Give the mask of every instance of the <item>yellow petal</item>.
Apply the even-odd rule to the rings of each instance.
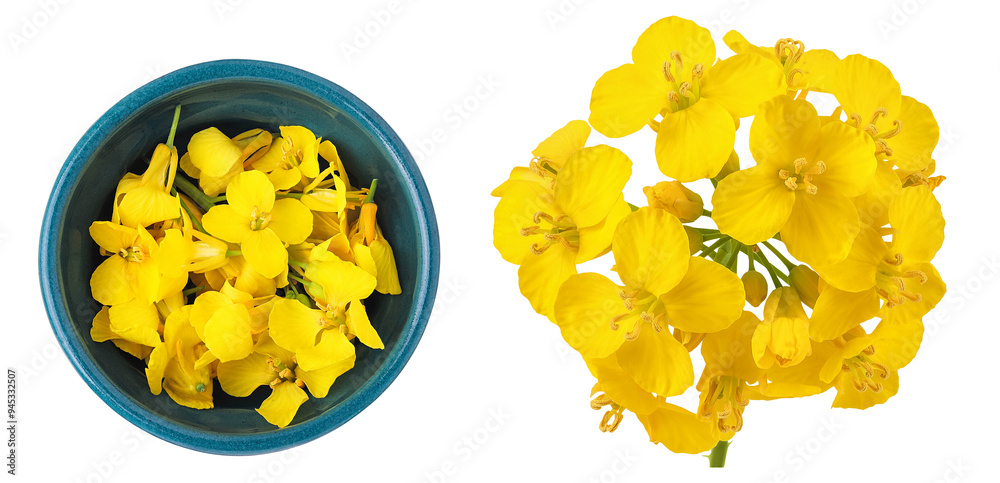
[[[783,95],[769,100],[761,104],[751,126],[750,135],[750,147],[754,160],[775,175],[778,169],[788,168],[795,159],[802,158],[809,160],[817,159],[815,154],[820,138],[821,128],[820,119],[813,105],[805,100],[796,100]]]
[[[238,162],[242,155],[242,150],[227,136],[216,128],[212,127],[193,134],[188,145],[188,152],[191,162],[200,172],[201,176],[220,177],[230,171],[234,164]]]
[[[786,90],[784,75],[780,67],[774,62],[758,55],[748,54],[737,54],[706,68],[701,83],[701,96],[716,101],[736,118],[746,117],[754,114],[761,103],[776,96],[784,94]]]
[[[160,395],[162,388],[162,382],[167,364],[170,358],[165,345],[161,343],[154,347],[150,355],[145,372],[150,391],[153,395]]]
[[[361,243],[355,243],[351,249],[354,255],[355,262],[357,266],[363,269],[370,274],[377,277],[378,268],[371,253],[371,249],[367,246]]]
[[[373,292],[377,282],[375,278],[367,272],[351,263],[340,260],[331,260],[312,265],[306,270],[305,278],[316,283],[309,287],[310,293],[314,293],[314,287],[318,284],[319,290],[317,298],[335,306],[344,307],[351,301],[365,299]]]
[[[311,309],[296,300],[290,299],[276,298],[269,319],[269,333],[274,342],[288,351],[296,352],[313,347],[316,342],[316,337],[321,328],[319,324],[322,319],[322,313],[316,310]]]
[[[146,185],[137,188],[124,195],[118,207],[119,216],[123,225],[132,227],[147,226],[170,219],[178,218],[180,211],[180,203],[178,198],[165,191],[163,186]]]
[[[190,158],[190,153],[186,153],[179,159],[179,166],[185,174],[194,179],[199,179],[201,176],[200,168],[199,170],[193,163]]]
[[[364,305],[358,299],[350,303],[347,310],[346,323],[348,327],[349,333],[354,334],[360,342],[374,349],[384,349],[384,345],[377,332],[372,325],[369,319]]]
[[[879,306],[879,298],[874,290],[867,290],[859,292],[845,292],[829,285],[818,297],[809,324],[810,337],[816,341],[823,341],[838,338],[849,330],[874,317],[878,314]]]
[[[526,257],[518,270],[518,284],[522,295],[531,303],[532,307],[537,313],[550,317],[554,316],[555,301],[560,287],[567,278],[577,273],[575,261],[576,254],[562,245],[552,247],[538,255],[530,255]]]
[[[527,167],[521,166],[513,168],[507,180],[491,192],[491,196],[498,197],[503,197],[509,186],[520,181],[529,181],[533,183],[539,184],[547,188],[551,187],[551,179],[545,176],[541,176]],[[565,158],[561,161],[565,162]]]
[[[619,224],[615,232],[612,247],[617,271],[625,285],[633,289],[642,289],[658,296],[674,288],[680,281],[687,270],[690,257],[687,235],[678,219],[665,211],[644,207],[626,216]]]
[[[893,202],[900,192],[902,188],[900,179],[889,163],[885,161],[878,161],[875,175],[867,192],[853,200],[858,210],[862,223],[875,227],[880,227],[889,223],[888,212]]]
[[[849,116],[854,113],[858,114],[864,123],[868,122],[878,108],[886,108],[890,114],[898,111],[901,100],[900,88],[898,82],[894,78],[888,68],[876,60],[870,59],[859,54],[855,54],[844,58],[834,67],[833,77],[833,92]]]
[[[594,87],[591,97],[589,123],[600,133],[613,138],[622,137],[636,132],[648,124],[668,103],[667,97],[669,85],[660,73],[631,64],[625,64],[607,72],[599,78]]]
[[[290,142],[294,153],[299,157],[299,162],[298,167],[302,174],[309,178],[314,178],[319,175],[318,158],[317,158],[320,142],[310,129],[300,126],[280,126],[281,137]]]
[[[745,301],[745,292],[739,277],[730,270],[715,262],[698,257],[691,257],[688,269],[684,277],[676,287],[659,297],[666,310],[666,316],[671,326],[684,331],[699,333],[710,333],[725,329],[742,315]]]
[[[801,71],[803,75],[793,77],[793,88],[800,89],[806,89],[819,92],[832,92],[834,70],[840,59],[833,52],[823,49],[812,49],[804,52],[795,64],[795,68]]]
[[[114,223],[103,221],[97,221],[92,223],[89,228],[89,232],[96,244],[108,252],[116,253],[124,248],[130,248],[135,244],[138,234],[135,228],[130,228]]]
[[[346,197],[346,190],[337,188],[336,190],[328,189],[315,189],[302,196],[300,200],[305,206],[311,210],[316,211],[338,213],[343,212],[346,207],[347,202]],[[334,179],[339,181],[339,177]]]
[[[223,390],[228,394],[238,397],[244,397],[248,396],[261,386],[269,383],[278,377],[277,373],[267,365],[267,355],[255,352],[243,359],[220,363],[217,369],[219,382]]]
[[[607,215],[621,196],[622,190],[631,175],[632,161],[620,150],[604,145],[599,145],[594,147],[584,148],[571,155],[555,179],[554,190],[556,204],[564,210],[578,227],[588,227],[600,223]]]
[[[555,321],[560,328],[563,337],[570,346],[577,350],[586,358],[604,358],[614,353],[624,342],[625,333],[629,327],[624,319],[617,330],[611,329],[611,321],[613,317],[626,312],[618,295],[622,287],[615,284],[605,277],[594,273],[584,273],[569,277],[560,287],[554,307]],[[630,320],[636,320],[638,314]]]
[[[308,400],[308,397],[304,390],[300,388],[294,383],[286,381],[273,387],[271,394],[261,405],[257,410],[268,422],[282,428],[290,424],[301,404]]]
[[[591,132],[590,126],[584,121],[576,120],[569,122],[563,127],[556,131],[548,138],[540,143],[532,152],[533,156],[543,159],[557,167],[562,167],[568,158],[577,151],[583,148]]]
[[[870,390],[860,392],[855,388],[851,379],[846,374],[838,379],[837,385],[838,391],[837,395],[833,402],[832,407],[845,408],[866,409],[875,405],[883,403],[893,396],[898,392],[899,377],[897,372],[892,371],[889,375],[887,380],[881,381],[882,390],[876,393]]]
[[[312,233],[312,213],[303,203],[295,199],[287,198],[275,201],[270,213],[272,218],[267,227],[273,230],[280,240],[289,244],[296,244],[301,243]]]
[[[863,194],[868,190],[875,175],[877,164],[876,159],[870,155],[874,150],[874,144],[870,137],[862,131],[841,122],[831,122],[824,125],[821,130],[819,144],[816,150],[815,159],[824,161],[827,170],[816,178],[816,184],[820,191],[834,191],[844,196],[853,197]]]
[[[903,127],[900,133],[886,140],[892,151],[892,155],[888,159],[904,171],[916,171],[925,169],[932,161],[932,153],[939,139],[939,127],[930,109],[925,105],[908,96],[901,96],[900,110],[896,113],[890,111],[890,116],[900,121]]]
[[[226,197],[228,205],[234,209],[243,219],[247,219],[254,211],[259,215],[271,212],[275,199],[275,187],[263,172],[257,171],[246,171],[239,174],[231,181],[226,189]]]
[[[217,310],[227,306],[232,305],[232,301],[227,297],[221,293],[216,291],[207,291],[198,296],[195,301],[190,310],[190,323],[195,330],[199,338],[204,339],[204,328],[210,318],[214,315]]]
[[[302,176],[299,170],[295,168],[278,167],[267,174],[267,178],[273,185],[276,190],[288,190],[295,186],[302,180]]]
[[[821,189],[815,196],[804,192],[798,192],[794,206],[787,222],[780,232],[782,240],[785,244],[790,254],[799,260],[812,265],[825,265],[844,260],[850,252],[853,242],[860,230],[860,220],[856,209],[849,199],[836,193],[828,193]]]
[[[269,173],[275,170],[283,162],[284,156],[283,146],[286,141],[280,136],[274,136],[267,152],[262,156],[255,160],[251,165],[252,169]]]
[[[274,231],[269,228],[248,232],[243,239],[240,246],[244,258],[252,265],[255,270],[265,277],[270,278],[277,276],[284,270],[288,262],[288,255],[284,245]]]
[[[869,227],[863,227],[854,241],[847,257],[842,261],[827,265],[817,264],[813,266],[824,280],[831,285],[842,290],[853,292],[859,292],[869,289],[875,285],[878,266],[882,263],[882,259],[888,255],[888,247],[876,231]]]
[[[154,305],[136,299],[129,302],[113,306],[109,310],[110,321],[109,326],[111,331],[118,335],[123,339],[147,346],[154,347],[161,343],[161,339],[157,330],[160,323],[160,317]]]
[[[945,222],[940,204],[935,197],[931,189],[926,186],[913,186],[903,189],[890,207],[888,215],[893,231],[892,242],[892,250],[903,255],[906,261],[919,262],[931,261],[944,241]]]
[[[640,36],[632,51],[633,62],[640,65],[647,66],[651,69],[662,69],[663,62],[670,60],[671,51],[678,51],[681,55],[681,59],[686,69],[690,69],[696,64],[702,64],[706,68],[712,65],[716,59],[716,49],[710,31],[692,21],[680,17],[672,16],[659,20],[646,29]]]
[[[352,356],[321,369],[312,371],[308,371],[304,370],[300,367],[296,367],[295,373],[296,378],[303,381],[311,394],[315,397],[319,398],[323,398],[327,396],[331,387],[337,378],[354,367],[356,356]]]
[[[907,365],[912,361],[920,347],[924,332],[924,326],[920,318],[913,318],[906,320],[892,320],[880,322],[871,335],[877,340],[873,345],[875,352],[875,359],[893,370],[897,370]]]
[[[736,128],[733,118],[723,105],[709,98],[701,98],[691,106],[665,115],[659,127],[655,150],[657,162],[662,173],[680,182],[689,182],[717,175],[728,160],[734,144]]]
[[[127,266],[129,262],[115,254],[103,261],[94,272],[90,280],[91,292],[95,300],[104,305],[116,305],[126,303],[136,297],[130,286],[130,281],[127,277]]]
[[[213,207],[203,216],[202,223],[206,231],[213,236],[231,243],[240,243],[246,235],[250,233],[251,229],[250,222],[248,214],[239,213],[229,205],[218,205]]]
[[[576,263],[581,263],[598,257],[606,253],[610,250],[614,232],[621,220],[631,212],[631,208],[622,196],[612,207],[606,218],[599,223],[588,227],[578,228],[580,240],[576,256]]]
[[[377,271],[376,275],[377,283],[375,290],[380,293],[387,294],[399,294],[402,292],[400,284],[394,255],[391,247],[382,235],[380,230],[378,230],[378,236],[369,247],[371,255],[377,267]]]
[[[751,337],[760,321],[752,312],[743,312],[739,319],[724,330],[706,334],[701,345],[701,352],[705,362],[705,370],[702,377],[707,378],[719,376],[732,376],[743,380],[752,382],[758,380],[764,372],[757,365],[751,354]]]
[[[626,341],[617,351],[618,360],[622,369],[634,379],[637,384],[645,390],[663,397],[679,396],[694,383],[694,375],[691,359],[687,350],[668,330],[657,332],[648,327],[633,341]],[[649,362],[656,361],[655,365]]]
[[[204,326],[204,341],[209,350],[222,362],[237,360],[247,356],[252,352],[253,342],[250,327],[250,317],[246,307],[241,304],[234,304],[217,309]]]
[[[772,61],[777,64],[778,60],[775,56],[774,49],[768,49],[757,46],[746,40],[744,36],[735,30],[731,30],[724,35],[723,40],[726,45],[737,54],[750,53],[759,55]]]
[[[693,413],[683,408],[667,403],[662,403],[659,409],[648,415],[639,417],[649,436],[651,442],[661,443],[672,452],[694,454],[711,450],[718,442],[710,422],[699,418]]]
[[[781,316],[770,321],[766,319],[756,329],[751,340],[751,351],[759,367],[768,368],[774,363],[781,367],[793,366],[802,362],[811,352],[808,323],[805,319]]]
[[[898,305],[891,306],[885,305],[882,309],[883,319],[894,323],[905,323],[914,319],[920,319],[938,304],[946,291],[946,286],[936,268],[930,262],[921,262],[911,264],[905,263],[900,268],[905,272],[921,271],[927,276],[927,281],[921,284],[915,279],[906,279],[906,288],[919,295],[921,300],[917,302],[907,301]]]
[[[110,324],[109,307],[104,306],[92,319],[92,327],[90,333],[92,339],[96,342],[104,342],[113,339],[121,338],[110,329]]]
[[[313,347],[296,351],[298,365],[304,370],[311,371],[319,370],[355,357],[355,347],[339,329],[321,330],[318,343]]]

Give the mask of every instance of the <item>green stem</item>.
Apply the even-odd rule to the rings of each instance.
[[[301,197],[306,193],[279,193],[275,196],[279,199],[284,198],[288,198],[301,199]]]
[[[185,177],[178,175],[174,181],[174,186],[194,201],[202,210],[206,212],[216,204],[211,199],[195,185]]]
[[[737,241],[733,240],[731,245],[730,250],[725,261],[725,266],[736,274],[737,269],[738,259],[738,254],[743,251],[743,245]]]
[[[640,207],[636,205],[629,203],[627,203],[630,208],[632,212],[638,211],[638,210]]]
[[[729,441],[719,441],[717,445],[713,448],[708,456],[709,462],[709,466],[712,468],[721,468],[725,466],[727,452],[731,442]]]
[[[711,217],[712,215],[712,211],[707,210],[703,209],[703,211],[702,215],[704,216]]]
[[[199,232],[208,234],[207,232],[184,201],[182,199],[180,205],[188,215],[192,223]],[[176,195],[176,190],[172,189],[173,194]]]
[[[376,178],[372,180],[369,190],[365,199],[363,203],[369,203],[373,202],[374,193],[375,193],[377,186],[378,179]]]
[[[720,233],[720,230],[716,229],[708,228],[703,228],[691,227],[698,231],[704,234],[715,233]]]
[[[181,105],[177,105],[175,108],[174,114],[170,131],[167,139],[166,144],[169,148],[174,148],[173,143],[179,121],[180,113],[181,109]]]
[[[707,234],[703,234],[703,241],[707,241],[725,237],[726,235],[719,233],[709,233]]]
[[[305,286],[311,285],[311,282],[309,282],[301,278],[296,276],[289,273],[287,278],[297,281]]]
[[[748,257],[749,265],[749,271],[753,271],[755,267],[755,257],[752,249],[749,245],[744,245],[743,248]]]
[[[782,286],[781,281],[782,280],[788,281],[787,276],[771,264],[764,255],[763,252],[757,252],[755,255],[759,263],[765,267],[771,276],[776,288]]]
[[[203,285],[195,287],[183,291],[183,295],[186,296],[190,295],[199,291],[205,288],[205,287],[206,286]]]
[[[298,261],[294,260],[290,260],[287,262],[291,265],[292,265],[304,268],[308,268],[308,263]]]
[[[226,255],[227,259],[229,257],[238,256],[242,256],[242,251],[238,250],[227,250]]]
[[[728,236],[723,235],[722,237],[710,246],[706,248],[699,252],[697,256],[705,256],[713,252],[724,243],[730,240]]]
[[[785,264],[786,268],[790,270],[796,266],[796,265],[792,263],[785,257],[772,245],[767,241],[763,241],[762,244],[770,250]]]

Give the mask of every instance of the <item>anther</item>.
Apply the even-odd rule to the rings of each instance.
[[[887,156],[893,156],[893,151],[887,144],[884,139],[875,139],[876,149],[876,154],[884,154]]]
[[[879,117],[886,117],[889,111],[884,107],[878,107],[874,112],[869,123],[870,125],[874,125],[877,121]]]
[[[674,83],[675,79],[671,72],[671,65],[669,61],[664,61],[662,69],[664,77],[668,82]]]
[[[778,174],[779,179],[785,180],[789,178],[790,177],[790,173],[788,170],[784,169],[779,169]]]
[[[619,326],[618,322],[627,317],[630,314],[620,314],[613,316],[610,320],[610,328],[615,331],[618,330]]]
[[[632,330],[626,332],[624,336],[626,341],[633,341],[639,337],[641,330],[643,324],[639,323],[636,323]]]
[[[688,82],[683,82],[679,88],[679,93],[681,96],[689,98],[692,97],[691,91],[692,85]]]
[[[885,139],[893,137],[897,135],[901,132],[902,128],[901,121],[897,120],[893,120],[894,129],[878,135],[879,139]]]
[[[630,298],[634,298],[638,293],[638,290],[626,291],[625,289],[621,289],[618,294],[620,298],[620,299],[625,300]]]
[[[859,114],[857,113],[851,113],[849,117],[849,123],[853,123],[855,127],[856,127],[860,128],[862,124],[862,120]]]
[[[605,394],[601,393],[591,400],[591,407],[595,410],[599,410],[603,407],[609,405],[613,402],[612,399]]]
[[[908,271],[904,273],[904,278],[917,278],[920,285],[924,284],[928,281],[928,277],[926,273],[922,271],[916,270],[911,270],[913,271]]]
[[[531,253],[535,255],[539,255],[543,253],[551,246],[549,242],[547,242],[541,245],[537,243],[533,243],[530,248]]]
[[[679,69],[682,69],[683,67],[682,57],[680,52],[675,50],[670,53],[670,59],[676,62],[678,66]]]
[[[668,102],[672,104],[676,104],[680,102],[680,95],[675,91],[669,91],[667,95]]]
[[[789,177],[791,178],[786,179],[784,183],[784,184],[789,190],[794,191],[798,188],[797,181],[798,180],[794,177]]]
[[[525,237],[537,234],[539,232],[540,228],[540,227],[536,225],[537,226],[533,226],[522,228],[520,232],[522,236],[526,236]]]
[[[794,169],[796,174],[800,174],[802,168],[807,164],[807,160],[803,157],[802,157],[795,159],[793,162]]]
[[[885,263],[892,266],[900,266],[903,262],[903,258],[902,254],[896,252],[895,257],[883,259]]]
[[[692,68],[692,78],[695,79],[700,79],[703,75],[704,71],[704,67],[703,64],[699,63]]]

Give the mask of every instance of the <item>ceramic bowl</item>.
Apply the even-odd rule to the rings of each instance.
[[[40,237],[40,279],[44,302],[56,337],[75,368],[96,394],[122,417],[154,436],[184,447],[216,454],[258,454],[286,449],[320,437],[348,421],[374,401],[399,374],[419,342],[431,310],[437,286],[439,251],[436,222],[429,194],[413,158],[400,139],[379,115],[348,91],[323,78],[282,64],[245,60],[223,60],[188,66],[148,83],[110,108],[82,137],[61,169],[46,209]],[[358,345],[356,366],[336,381],[326,399],[312,398],[301,406],[289,427],[278,429],[268,423],[254,410],[267,395],[266,385],[246,399],[227,396],[215,382],[215,409],[197,410],[177,405],[164,393],[154,397],[148,389],[142,363],[109,343],[94,343],[89,334],[93,317],[102,307],[92,298],[88,279],[103,258],[87,232],[92,221],[110,219],[111,204],[117,181],[127,172],[142,172],[143,161],[166,136],[175,104],[183,105],[175,144],[184,151],[191,134],[213,125],[231,136],[259,126],[277,133],[279,125],[300,124],[335,144],[355,186],[366,186],[377,176],[378,221],[394,250],[403,294],[371,296],[366,303],[371,319],[386,345],[381,352]]]

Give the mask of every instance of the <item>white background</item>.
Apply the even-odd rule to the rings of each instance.
[[[390,4],[388,0],[348,2],[238,1],[128,2],[18,1],[2,6],[0,58],[0,130],[3,134],[0,227],[2,364],[20,370],[19,480],[26,481],[311,481],[635,481],[997,481],[996,454],[998,322],[997,164],[997,9],[992,3],[932,0],[806,2],[557,0],[488,2],[416,0]],[[588,408],[591,379],[580,358],[563,343],[555,326],[533,313],[516,288],[516,267],[503,261],[492,246],[492,190],[516,164],[526,164],[535,145],[570,119],[587,119],[590,90],[600,74],[627,61],[636,38],[651,23],[670,14],[689,18],[714,31],[720,56],[730,55],[720,36],[733,27],[759,45],[790,36],[843,56],[859,52],[887,63],[907,94],[931,106],[943,132],[935,156],[947,182],[936,191],[947,217],[947,242],[935,261],[950,289],[946,298],[929,317],[922,352],[902,373],[901,391],[889,403],[866,411],[830,410],[833,393],[811,398],[750,404],[724,470],[710,470],[701,456],[675,455],[649,443],[639,422],[630,416],[612,436],[598,432],[599,413]],[[353,92],[380,113],[416,153],[435,204],[441,235],[441,282],[433,318],[417,351],[394,384],[369,408],[335,432],[290,452],[252,457],[223,457],[197,453],[151,438],[114,413],[84,384],[55,343],[37,287],[37,242],[44,205],[60,165],[81,135],[113,103],[151,79],[193,63],[224,58],[252,58],[286,63],[326,77]],[[642,205],[641,187],[662,180],[652,156],[653,134],[648,131],[614,142],[636,163],[626,199]]]

